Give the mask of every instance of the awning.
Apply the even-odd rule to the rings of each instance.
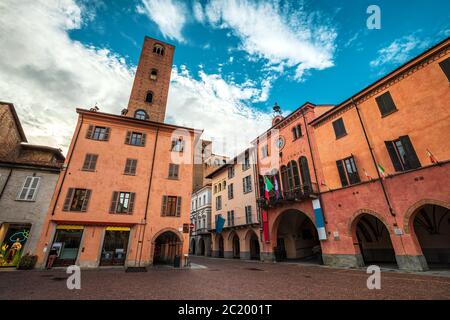
[[[131,228],[129,227],[122,227],[108,226],[107,228],[106,226],[106,231],[130,231]]]
[[[55,228],[58,230],[83,230],[84,228],[84,226],[76,225],[59,225]]]

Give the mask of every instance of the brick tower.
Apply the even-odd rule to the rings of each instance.
[[[127,116],[159,122],[164,122],[171,72],[174,51],[175,47],[152,38],[146,36],[144,42],[139,61],[128,105],[128,109]]]

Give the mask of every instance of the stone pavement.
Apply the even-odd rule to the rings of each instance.
[[[111,269],[81,270],[81,290],[68,290],[66,286],[67,275],[64,270],[44,270],[0,272],[0,299],[172,299],[236,299],[240,300],[253,299],[334,299],[450,299],[450,277],[427,274],[405,273],[383,271],[381,275],[381,290],[368,290],[366,284],[368,276],[364,270],[340,269],[319,266],[290,263],[279,263],[273,264],[235,260],[192,257],[192,269],[149,268],[147,273],[125,273],[123,269]]]

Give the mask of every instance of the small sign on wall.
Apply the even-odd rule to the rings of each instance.
[[[333,233],[333,237],[335,241],[339,240],[339,232],[338,231],[334,231]]]
[[[402,229],[397,227],[395,228],[394,229],[394,234],[397,235],[402,235],[403,233]]]
[[[190,229],[190,225],[188,224],[184,224],[182,225],[184,226],[179,228],[180,233],[182,231],[184,233],[189,233]]]

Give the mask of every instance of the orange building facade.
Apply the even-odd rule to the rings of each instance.
[[[79,118],[64,167],[51,202],[44,229],[38,247],[38,267],[76,265],[83,267],[113,266],[142,267],[158,263],[166,263],[183,267],[183,256],[188,253],[189,241],[189,217],[193,178],[194,146],[199,140],[201,131],[163,123],[174,47],[146,37],[144,43],[127,111],[123,110],[121,115],[106,114],[94,109],[89,110],[77,109]]]
[[[425,270],[430,267],[450,265],[450,150],[450,86],[450,40],[446,39],[337,106],[317,106],[307,103],[285,118],[275,117],[272,129],[258,139],[259,202],[266,234],[262,251],[268,259],[293,259],[316,260],[328,265],[354,267],[372,264],[391,264],[406,270]],[[266,176],[273,186],[276,179],[281,197],[276,196],[275,187],[265,196]],[[319,206],[322,212],[323,227],[320,231],[315,210]]]

